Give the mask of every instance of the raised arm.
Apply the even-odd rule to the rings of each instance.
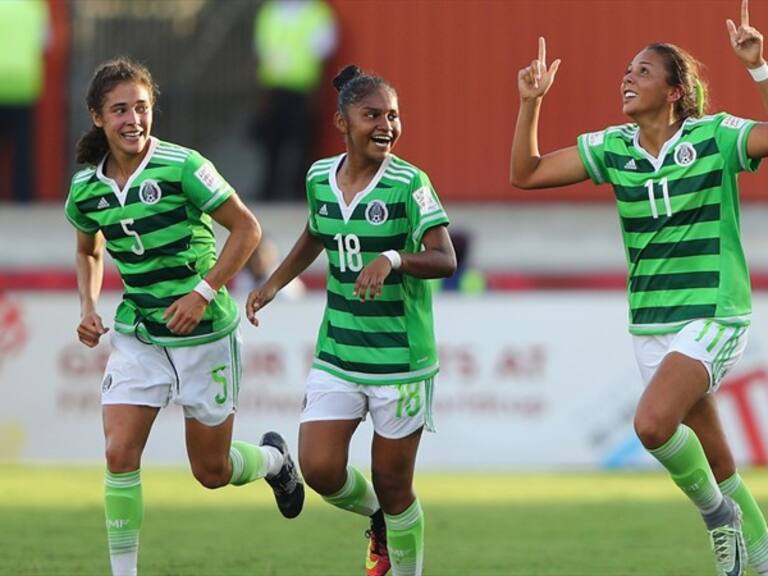
[[[540,111],[543,98],[551,86],[561,61],[557,58],[548,69],[546,63],[546,46],[544,38],[540,36],[538,56],[529,66],[518,72],[518,88],[520,96],[520,104],[510,158],[510,184],[520,188],[529,189],[562,186],[576,183],[587,179],[588,175],[580,159],[576,146],[566,148],[541,156],[538,145],[538,127]]]
[[[736,55],[747,68],[754,79],[765,108],[768,112],[768,66],[763,56],[763,35],[755,28],[750,26],[749,17],[748,0],[742,0],[741,4],[740,23],[738,28],[732,19],[726,21],[731,45]],[[763,122],[756,125],[750,132],[747,142],[747,152],[750,158],[760,158],[768,156],[768,124]]]

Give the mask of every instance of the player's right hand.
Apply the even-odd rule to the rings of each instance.
[[[538,57],[533,60],[529,66],[520,70],[518,74],[518,88],[520,96],[522,100],[531,100],[543,97],[552,85],[555,76],[561,62],[561,59],[556,59],[547,70],[546,61],[546,45],[544,37],[539,37],[538,48]]]
[[[104,327],[100,316],[95,312],[89,312],[83,316],[77,328],[77,332],[79,340],[88,347],[92,348],[98,345],[101,336],[110,330]]]
[[[248,295],[245,308],[247,318],[254,326],[258,326],[259,322],[256,313],[272,301],[277,294],[277,290],[266,284],[251,291]]]

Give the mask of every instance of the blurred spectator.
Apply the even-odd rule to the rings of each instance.
[[[44,71],[43,55],[48,27],[48,10],[45,0],[0,0],[0,197],[9,197],[24,202],[32,199],[34,188],[33,153],[34,147],[34,110],[42,91]]]
[[[466,295],[475,294],[480,294],[486,291],[486,282],[485,277],[482,272],[468,266],[471,240],[468,232],[461,229],[452,229],[450,233],[456,255],[457,265],[456,271],[451,277],[440,280],[436,287],[448,291],[459,291]]]
[[[256,190],[257,198],[265,200],[304,200],[304,177],[310,163],[315,129],[318,91],[322,78],[324,64],[335,49],[337,42],[337,33],[334,13],[324,0],[266,0],[257,13],[254,22],[254,49],[258,64],[257,72],[260,92],[253,136],[260,146],[264,161],[264,176]]]
[[[263,238],[260,243],[236,278],[232,287],[233,291],[249,291],[261,285],[276,268],[279,263],[279,252],[276,244],[268,238]],[[279,292],[280,296],[292,300],[301,298],[306,292],[306,287],[299,277],[296,277]]]

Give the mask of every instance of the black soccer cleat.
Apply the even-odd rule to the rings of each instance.
[[[271,446],[278,450],[283,456],[284,460],[280,471],[275,475],[265,477],[266,482],[272,487],[278,507],[283,516],[287,518],[295,518],[301,513],[305,497],[304,484],[289,453],[287,444],[282,436],[275,431],[265,432],[260,441],[259,446]]]

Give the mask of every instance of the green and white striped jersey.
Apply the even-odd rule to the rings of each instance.
[[[144,160],[120,190],[115,182],[103,174],[104,160],[97,166],[84,169],[74,175],[65,208],[66,216],[77,229],[87,234],[102,232],[106,240],[106,248],[116,264],[124,285],[123,299],[116,312],[115,329],[162,346],[187,346],[201,344],[222,338],[235,329],[239,321],[237,307],[225,288],[221,288],[208,306],[199,325],[189,335],[177,336],[168,330],[161,315],[175,300],[190,293],[216,262],[215,242],[210,213],[223,204],[234,192],[231,186],[219,175],[214,166],[196,151],[159,140],[152,137]]]
[[[328,260],[326,307],[318,337],[313,366],[351,382],[372,385],[389,385],[419,381],[433,376],[438,370],[438,360],[433,328],[432,298],[430,282],[393,270],[384,282],[382,294],[374,300],[361,301],[353,295],[355,281],[362,268],[384,251],[391,249],[413,253],[422,250],[422,237],[429,228],[448,224],[448,218],[426,174],[414,166],[392,155],[385,160],[367,187],[356,196],[350,205],[346,205],[335,178],[344,155],[318,160],[309,170],[306,178],[309,215],[309,231],[323,242]]]
[[[755,122],[722,113],[697,119],[688,118],[655,158],[639,145],[639,128],[632,123],[578,136],[578,152],[590,177],[597,185],[607,181],[613,186],[620,218],[627,261],[630,332],[634,334],[657,334],[675,332],[692,319],[713,318],[736,324],[748,324],[751,311],[751,295],[749,274],[740,239],[739,207],[737,177],[740,171],[757,169],[760,161],[747,157],[747,137]]]

